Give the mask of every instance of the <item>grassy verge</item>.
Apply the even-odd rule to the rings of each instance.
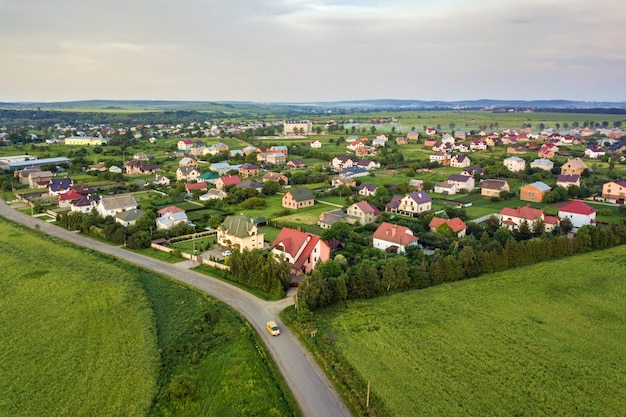
[[[310,323],[292,323],[304,342],[318,357],[360,415],[420,416],[585,415],[603,416],[618,415],[626,408],[626,377],[618,369],[626,369],[626,316],[622,303],[626,295],[626,264],[624,260],[626,246],[489,275],[470,280],[353,303],[319,312]],[[371,380],[372,396],[369,409],[364,408],[367,382]],[[316,338],[307,337],[314,328],[318,331]]]
[[[178,283],[149,274],[141,274],[140,279],[153,307],[158,329],[158,342],[162,364],[158,393],[150,413],[151,416],[236,416],[247,415],[270,416],[300,416],[298,408],[274,363],[257,334],[241,316],[222,303]]]

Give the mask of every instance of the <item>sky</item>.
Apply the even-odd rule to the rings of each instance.
[[[299,102],[381,99],[444,100],[499,99],[508,100],[563,99],[591,101],[626,101],[626,0],[613,0],[311,0],[0,0],[0,101],[34,101],[43,102],[100,99],[123,100],[190,100],[213,101]]]

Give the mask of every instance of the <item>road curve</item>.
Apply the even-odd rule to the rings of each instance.
[[[194,287],[221,300],[243,315],[262,337],[305,416],[310,417],[346,417],[351,415],[325,375],[310,355],[275,315],[277,311],[276,303],[268,302],[259,299],[245,291],[213,278],[117,247],[85,237],[27,215],[13,209],[0,198],[0,216],[31,228],[35,228],[47,234],[105,254],[111,255]],[[275,320],[281,327],[281,336],[271,337],[264,326],[268,320]]]

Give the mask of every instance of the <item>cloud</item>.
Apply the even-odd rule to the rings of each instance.
[[[583,0],[513,0],[509,1],[477,0],[471,3],[459,0],[393,0],[385,2],[370,0],[178,0],[113,0],[97,3],[74,0],[25,0],[0,4],[0,12],[5,19],[0,29],[0,51],[6,64],[0,87],[5,96],[36,98],[37,94],[73,98],[168,98],[213,100],[304,101],[381,97],[438,99],[488,97],[497,94],[515,98],[571,97],[581,90],[571,88],[576,76],[595,88],[596,95],[615,96],[626,90],[624,77],[626,48],[621,40],[621,17],[626,15],[626,4],[621,0],[607,0],[599,5]]]

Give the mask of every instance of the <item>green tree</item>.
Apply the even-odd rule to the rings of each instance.
[[[381,268],[381,277],[383,285],[385,286],[387,291],[401,287],[407,286],[410,281],[407,257],[396,257],[388,260]]]

